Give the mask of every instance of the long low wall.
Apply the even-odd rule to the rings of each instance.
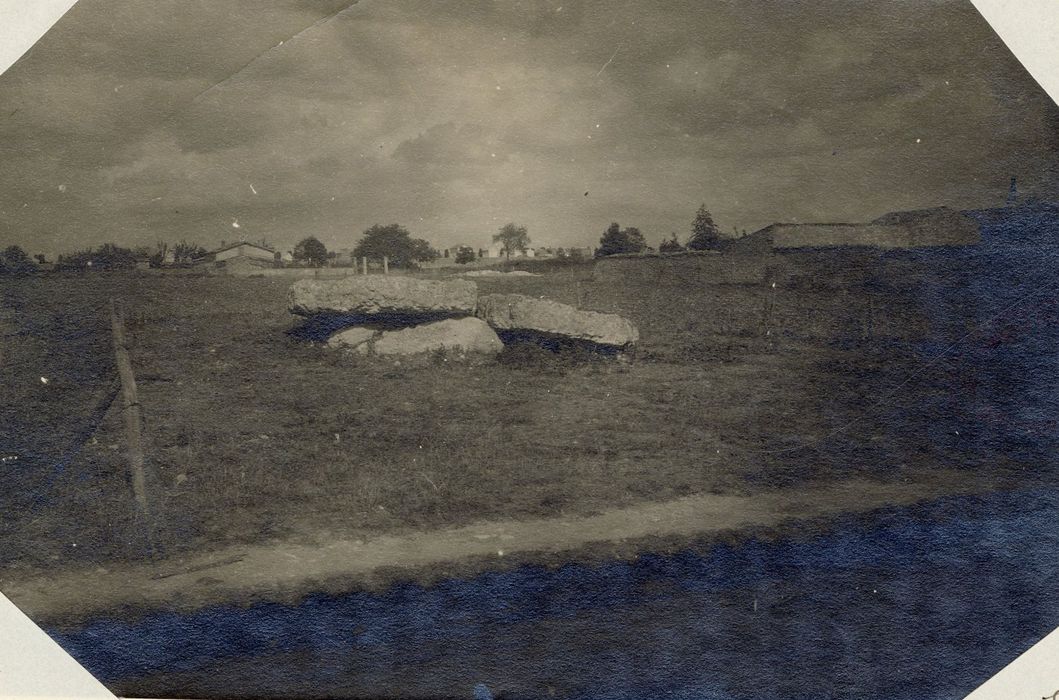
[[[351,267],[347,268],[258,268],[246,267],[224,271],[221,273],[234,276],[247,277],[275,277],[295,279],[312,278],[326,279],[331,278],[342,278],[358,274],[357,269]]]
[[[921,338],[929,329],[921,304],[910,285],[927,271],[923,265],[893,259],[876,251],[838,250],[834,251],[763,255],[713,254],[608,257],[596,260],[591,285],[584,290],[590,304],[598,305],[598,310],[621,314],[638,323],[645,348],[656,338],[665,338],[667,347],[651,348],[663,353],[702,344],[709,337],[753,337],[765,334],[817,342],[841,339],[887,338],[896,340]]]
[[[511,261],[506,258],[478,258],[472,261],[465,263],[456,263],[454,258],[441,258],[436,260],[427,262],[423,262],[419,264],[420,268],[425,271],[440,270],[445,270],[450,271],[464,269],[481,269],[501,266]]]
[[[362,274],[358,268],[350,267],[318,268],[261,268],[248,266],[231,269],[218,269],[213,273],[244,277],[275,277],[295,279],[315,278],[320,279],[335,279]],[[469,270],[488,269],[494,268],[499,265],[478,265],[471,264],[464,266],[429,267],[425,266],[418,270],[413,271],[395,268],[391,268],[390,273],[404,275],[414,274],[430,276],[448,275],[455,274]],[[371,269],[369,274],[384,274],[378,269]]]
[[[646,280],[664,276],[672,281],[683,281],[689,284],[760,284],[768,279],[772,269],[783,264],[770,256],[754,256],[711,254],[684,254],[680,255],[645,256],[607,256],[596,260],[592,278],[598,281],[608,281],[621,278]]]

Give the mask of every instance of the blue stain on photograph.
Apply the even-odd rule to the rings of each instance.
[[[311,596],[295,606],[212,607],[193,614],[151,614],[138,621],[99,620],[73,631],[51,631],[54,638],[99,679],[122,694],[135,695],[179,688],[192,697],[227,697],[233,687],[246,697],[275,697],[658,698],[961,698],[1059,624],[1059,527],[1059,495],[1035,490],[944,500],[911,508],[888,509],[860,522],[851,518],[832,523],[822,532],[636,558],[593,566],[570,564],[552,569],[531,566],[428,586],[401,584],[382,594]]]

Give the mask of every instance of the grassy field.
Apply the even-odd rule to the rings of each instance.
[[[479,519],[597,512],[609,507],[700,492],[746,493],[856,474],[895,479],[984,462],[936,437],[938,415],[920,410],[959,389],[959,366],[938,366],[911,384],[916,362],[906,354],[863,338],[863,301],[840,292],[666,281],[599,281],[588,265],[553,270],[539,276],[477,280],[482,292],[518,292],[626,315],[641,328],[641,346],[621,360],[557,355],[535,348],[508,348],[496,362],[470,368],[437,356],[425,365],[370,360],[298,341],[286,333],[298,323],[284,307],[289,280],[143,274],[40,277],[0,282],[0,388],[5,398],[0,416],[1,566],[49,567],[143,556],[142,528],[134,521],[118,406],[94,418],[115,377],[106,305],[112,296],[126,305],[144,420],[156,543],[163,555],[235,542],[449,526]]]

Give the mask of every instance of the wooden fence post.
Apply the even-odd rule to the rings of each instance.
[[[135,378],[126,340],[123,311],[120,305],[110,298],[110,315],[116,363],[121,385],[122,407],[126,431],[127,453],[134,497],[136,501],[138,513],[143,520],[146,529],[149,545],[153,548],[144,464],[144,454],[141,431],[141,414]]]
[[[776,290],[776,283],[772,282],[766,289],[763,306],[762,325],[762,335],[771,341],[772,319],[775,304]]]

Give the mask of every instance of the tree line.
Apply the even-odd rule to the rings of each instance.
[[[387,225],[375,224],[366,230],[352,252],[353,259],[366,258],[377,261],[386,258],[390,266],[396,268],[415,268],[420,264],[438,259],[442,254],[424,239],[414,238],[405,227],[395,223]],[[291,253],[295,261],[317,267],[326,265],[335,258],[335,253],[327,250],[325,244],[312,235],[301,240]],[[508,257],[519,252],[524,252],[529,248],[530,240],[527,227],[510,222],[501,228],[493,237],[493,243],[499,243],[503,251]],[[455,263],[462,264],[473,262],[478,256],[473,248],[461,245],[455,248]]]
[[[420,263],[437,259],[441,255],[427,240],[412,237],[411,233],[401,225],[395,223],[386,225],[376,224],[365,230],[359,242],[353,250],[352,255],[355,259],[364,258],[375,260],[387,259],[389,266],[396,268],[415,268]],[[328,251],[324,243],[314,236],[303,238],[294,248],[292,254],[294,261],[316,267],[322,267],[335,259],[336,255],[333,251]]]
[[[36,270],[37,266],[28,255],[20,246],[13,245],[4,249],[0,255],[0,274],[25,274]],[[38,256],[39,261],[44,256]]]
[[[185,265],[208,254],[208,250],[198,244],[181,241],[171,246],[165,242],[159,242],[155,248],[127,248],[111,243],[58,256],[56,263],[57,269],[125,269],[146,261],[152,268],[170,264]],[[375,224],[366,230],[352,252],[353,258],[386,259],[391,267],[409,269],[442,256],[426,239],[413,237],[406,227],[394,223],[386,225]],[[723,246],[723,236],[703,203],[697,211],[687,240],[682,244],[674,233],[658,245],[658,252],[671,253],[687,250],[713,250]],[[595,257],[644,252],[648,247],[644,234],[636,227],[622,228],[616,221],[605,230],[595,251]],[[501,227],[491,239],[507,257],[527,252],[531,242],[527,227],[513,222]],[[300,240],[291,253],[295,262],[320,268],[332,263],[337,256],[313,235]],[[25,274],[46,263],[45,256],[35,255],[36,264],[20,246],[12,245],[0,252],[0,274]],[[473,262],[478,256],[473,248],[461,245],[455,248],[455,263],[462,264]],[[554,255],[559,258],[577,258],[558,247]]]
[[[413,238],[408,230],[398,224],[391,224],[386,226],[375,225],[365,231],[362,238],[352,252],[355,260],[364,257],[375,260],[388,258],[390,266],[398,268],[417,267],[420,263],[434,260],[441,256],[426,240]],[[703,204],[696,213],[688,239],[682,244],[674,233],[657,247],[660,253],[672,253],[687,250],[712,250],[721,248],[723,238],[710,213]],[[595,253],[596,257],[618,254],[644,252],[648,247],[643,233],[636,227],[623,228],[617,223],[612,223],[603,234]],[[512,222],[502,226],[492,239],[507,257],[526,252],[531,242],[527,227]],[[294,260],[316,266],[324,266],[336,256],[317,238],[311,236],[300,241],[293,251]],[[472,262],[478,257],[472,247],[462,245],[455,248],[455,263],[462,264]],[[556,257],[568,257],[561,248],[556,251]]]
[[[672,233],[670,238],[662,241],[657,248],[660,253],[674,253],[690,250],[706,251],[720,249],[724,243],[720,230],[713,220],[712,216],[703,203],[698,210],[692,223],[690,235],[684,244],[679,241],[676,234]],[[641,253],[649,248],[642,232],[636,227],[622,228],[616,221],[608,227],[600,239],[600,244],[596,251],[596,257],[601,257],[618,254]]]
[[[128,269],[145,262],[153,267],[161,267],[166,261],[178,264],[190,264],[193,260],[206,254],[207,250],[199,245],[182,241],[171,247],[165,243],[159,243],[156,248],[146,247],[130,248],[111,243],[105,243],[95,248],[87,248],[69,253],[59,254],[54,263],[55,268],[61,270],[79,270],[88,269],[111,270]],[[30,257],[19,245],[12,245],[0,252],[0,274],[28,274],[49,263],[45,255],[40,254]]]

